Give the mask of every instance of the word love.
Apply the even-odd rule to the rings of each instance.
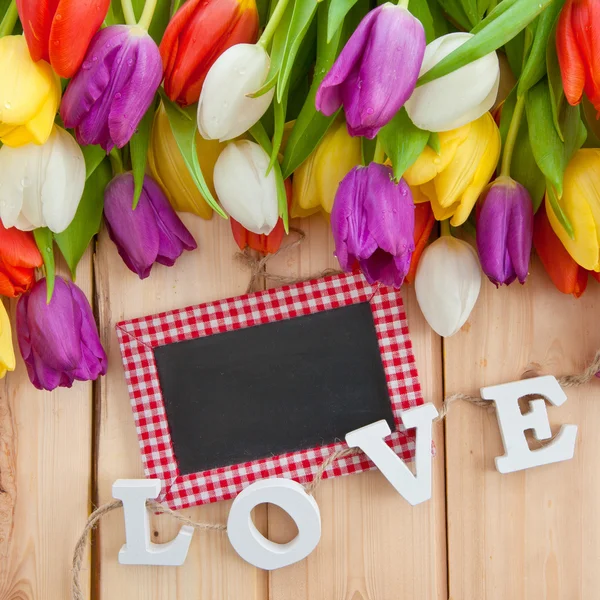
[[[244,560],[261,569],[272,570],[287,566],[306,558],[318,544],[321,534],[321,518],[317,503],[299,483],[288,479],[274,478],[252,483],[234,499],[228,519],[227,531],[231,545]],[[497,469],[501,474],[566,460],[573,457],[577,431],[576,425],[564,425],[556,437],[540,449],[530,450],[524,432],[531,429],[538,440],[547,440],[552,438],[545,401],[560,407],[566,400],[566,396],[554,376],[545,376],[527,380],[483,388],[480,397],[494,402],[506,454],[495,459]],[[384,441],[391,431],[386,421],[382,420],[348,433],[345,440],[350,448],[358,448],[366,454],[400,495],[413,506],[431,498],[432,476],[431,451],[433,419],[439,414],[431,403],[402,412],[402,420],[406,429],[416,429],[415,454],[415,475]],[[120,564],[180,566],[186,560],[194,529],[183,525],[174,541],[162,544],[150,542],[150,528],[146,500],[158,497],[160,490],[160,480],[148,480],[118,480],[113,486],[113,496],[123,501],[126,535],[126,543],[119,552]],[[251,518],[252,509],[263,503],[275,504],[287,512],[296,524],[299,534],[291,541],[283,545],[270,541],[257,530]],[[529,402],[530,412],[521,414],[519,399],[535,395]]]

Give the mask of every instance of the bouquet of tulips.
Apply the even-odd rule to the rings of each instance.
[[[229,217],[236,244],[263,253],[276,253],[289,229],[289,219],[321,213],[330,221],[338,260],[344,272],[360,269],[369,282],[400,288],[404,281],[414,283],[421,310],[435,331],[447,337],[461,329],[477,300],[483,272],[496,285],[526,282],[533,245],[558,290],[579,296],[600,270],[600,149],[600,66],[595,46],[600,37],[599,0],[400,0],[398,4],[367,0],[0,0],[0,294],[17,298],[17,339],[33,385],[45,389],[72,385],[74,380],[93,380],[106,371],[107,361],[88,300],[74,283],[54,275],[55,244],[72,271],[103,223],[127,267],[143,280],[156,262],[171,267],[184,250],[196,249],[196,242],[176,213],[189,211],[204,219]],[[9,320],[0,301],[0,377],[16,366]],[[477,251],[456,234],[460,227],[475,238]],[[428,245],[436,221],[441,221],[440,236]]]

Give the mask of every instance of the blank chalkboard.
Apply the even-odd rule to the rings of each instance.
[[[175,455],[181,475],[193,473],[314,447],[342,440],[348,432],[384,418],[394,431],[395,426],[370,305],[365,302],[345,307],[157,347],[154,352]]]

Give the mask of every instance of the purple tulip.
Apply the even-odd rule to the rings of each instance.
[[[150,36],[141,28],[122,25],[113,25],[100,30],[93,37],[81,68],[69,84],[63,98],[60,113],[66,127],[75,129],[76,138],[81,145],[98,144],[108,152],[115,146],[121,148],[128,143],[142,118],[150,106],[162,79],[163,69],[159,49]]]
[[[477,217],[477,247],[483,271],[495,285],[511,284],[517,278],[523,284],[528,274],[533,234],[533,222],[534,216],[531,198],[525,187],[507,176],[500,176],[484,191],[479,201]]]
[[[331,222],[337,257],[343,270],[347,272],[352,271],[356,260],[369,283],[379,282],[399,289],[410,267],[411,257],[414,250],[414,205],[410,188],[403,179],[398,184],[393,181],[391,167],[372,162],[368,167],[356,167],[349,172],[339,185],[331,214]]]
[[[381,127],[387,124],[408,99],[414,90],[422,64],[426,43],[423,25],[404,8],[387,2],[369,12],[352,35],[318,89],[316,97],[316,108],[327,116],[332,115],[343,105],[350,136],[363,136],[373,140]]]
[[[107,357],[100,342],[97,327],[88,301],[83,293],[75,284],[56,276],[55,286],[51,301],[47,304],[46,278],[35,283],[29,294],[23,295],[17,304],[17,333],[20,350],[26,365],[30,380],[36,388],[51,391],[57,387],[71,387],[74,380],[85,381],[95,380],[107,371]]]
[[[128,268],[143,279],[149,276],[152,267],[155,262],[171,267],[184,250],[194,250],[197,246],[195,240],[175,212],[158,184],[149,176],[145,177],[139,202],[135,210],[132,207],[134,192],[134,179],[131,173],[118,175],[106,186],[104,210],[105,222],[110,237],[117,247],[119,253]]]

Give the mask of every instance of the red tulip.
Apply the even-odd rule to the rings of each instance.
[[[45,60],[51,64],[54,70],[60,77],[71,78],[77,72],[83,61],[91,39],[103,23],[110,5],[110,0],[16,0],[17,8],[31,56],[34,61]]]
[[[434,215],[431,206],[430,202],[423,202],[415,205],[415,222],[414,235],[415,249],[412,255],[409,271],[405,278],[406,283],[413,283],[415,279],[418,262],[426,246],[432,231],[435,221]]]
[[[6,229],[0,221],[0,295],[11,297],[16,297],[30,289],[34,279],[34,268],[42,266],[42,258],[36,245],[32,234],[13,228]]]
[[[565,96],[571,105],[576,105],[580,102],[584,91],[598,112],[600,109],[600,57],[597,48],[600,43],[600,2],[596,0],[567,0],[559,16],[556,33],[556,45]]]
[[[533,243],[537,253],[546,271],[557,289],[566,294],[572,294],[577,298],[583,294],[587,286],[589,272],[577,264],[569,254],[553,230],[546,214],[544,203],[542,203],[534,219]],[[594,277],[598,275],[593,273]]]
[[[232,234],[240,250],[244,250],[247,247],[263,254],[274,254],[279,250],[285,234],[283,222],[280,217],[274,229],[267,235],[254,233],[249,231],[237,221],[230,217]],[[292,184],[289,178],[284,181],[289,211],[292,200]]]
[[[176,13],[166,29],[160,48],[165,74],[164,88],[169,98],[184,106],[197,102],[205,78],[211,66],[224,51],[235,44],[256,42],[259,24],[257,7],[255,0],[188,0]]]

